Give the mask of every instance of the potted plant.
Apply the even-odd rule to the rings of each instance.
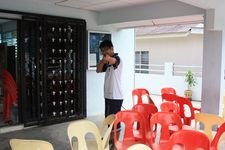
[[[192,98],[192,94],[191,87],[194,87],[197,83],[197,79],[194,74],[191,70],[188,70],[185,74],[185,82],[187,83],[188,87],[187,91],[186,89],[184,93],[185,97],[191,99]]]

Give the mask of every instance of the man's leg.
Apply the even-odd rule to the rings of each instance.
[[[106,99],[107,103],[106,101],[107,107],[106,105],[107,111],[107,115],[114,114],[115,114],[121,110],[121,108],[123,100],[122,100]],[[117,130],[117,139],[118,139],[120,135],[120,132],[121,128],[119,123],[116,130]],[[110,141],[110,143],[114,143],[113,141],[114,129],[113,127],[111,134]]]

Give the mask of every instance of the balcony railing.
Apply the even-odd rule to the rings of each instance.
[[[169,62],[164,63],[166,64],[135,64],[135,73],[153,74],[160,74],[158,75],[168,74],[176,76],[184,76],[187,71],[187,70],[191,70],[197,77],[202,77],[202,66],[198,66],[192,65],[194,66],[188,65],[174,65],[176,64]]]

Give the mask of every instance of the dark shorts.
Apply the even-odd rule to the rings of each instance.
[[[120,111],[121,111],[121,107],[123,102],[123,99],[115,99],[117,100],[113,99],[109,99],[105,98],[105,117],[106,117],[111,114],[115,114]],[[118,130],[120,130],[120,124],[118,124],[117,129]]]

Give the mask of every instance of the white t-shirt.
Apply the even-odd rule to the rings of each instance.
[[[103,67],[103,71],[105,71],[105,75],[104,90],[104,97],[108,99],[123,99],[122,89],[121,87],[121,83],[122,67],[122,61],[118,55],[119,54],[114,54],[114,56],[112,57],[116,58],[116,64],[112,65],[105,64]]]

